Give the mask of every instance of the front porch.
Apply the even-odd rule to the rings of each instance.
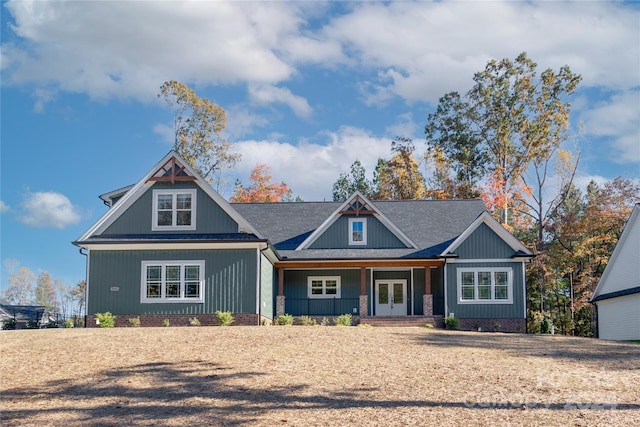
[[[277,293],[275,299],[276,315],[287,314],[295,316],[326,317],[348,314],[368,320],[360,322],[371,324],[371,318],[403,318],[410,319],[410,323],[424,325],[429,322],[435,326],[444,313],[444,281],[442,263],[435,261],[402,260],[385,262],[357,261],[337,263],[283,263],[277,266]]]

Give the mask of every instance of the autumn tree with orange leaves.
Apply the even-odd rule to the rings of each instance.
[[[276,183],[271,182],[273,177],[270,173],[270,167],[265,164],[257,164],[253,169],[249,178],[251,185],[244,187],[240,181],[236,181],[236,186],[230,200],[235,203],[249,203],[272,202],[279,202],[286,201],[291,199],[292,192],[284,182]]]

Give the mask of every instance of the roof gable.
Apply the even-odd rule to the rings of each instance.
[[[403,243],[408,247],[416,249],[420,247],[414,242],[373,205],[373,203],[360,193],[356,192],[336,209],[336,210],[295,249],[298,250],[308,249],[343,215],[353,215],[357,216],[364,215],[371,215],[378,219],[378,221]]]
[[[101,234],[119,218],[139,199],[152,187],[159,182],[175,183],[180,182],[193,182],[203,191],[225,212],[238,224],[238,232],[252,234],[261,237],[255,229],[222,197],[181,158],[178,153],[172,150],[165,156],[136,183],[127,190],[125,194],[84,233],[73,243],[80,244],[93,236]]]
[[[633,210],[625,226],[621,236],[614,249],[591,299],[592,302],[610,297],[623,295],[626,290],[640,288],[640,203],[635,205]]]
[[[525,246],[509,232],[497,221],[491,216],[489,212],[483,211],[476,219],[473,223],[468,226],[464,232],[457,237],[441,254],[441,256],[447,256],[454,255],[455,250],[459,248],[483,223],[513,250],[514,254],[529,257],[533,255],[529,249]]]

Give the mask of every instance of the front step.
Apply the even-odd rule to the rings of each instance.
[[[390,327],[424,327],[427,323],[437,328],[443,328],[443,316],[361,316],[359,322],[361,324],[367,324],[371,326]]]

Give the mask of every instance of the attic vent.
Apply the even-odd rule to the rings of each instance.
[[[193,176],[188,173],[185,166],[177,162],[175,157],[170,158],[161,168],[157,170],[149,180],[150,181],[162,181],[174,183],[177,181],[195,181],[197,178]]]

